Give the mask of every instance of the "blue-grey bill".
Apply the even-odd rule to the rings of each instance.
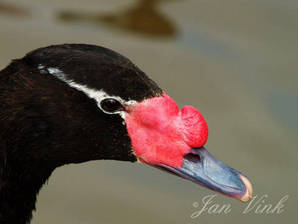
[[[162,169],[198,184],[225,195],[231,197],[238,199],[244,202],[246,202],[250,200],[252,196],[252,188],[251,184],[247,178],[240,172],[230,167],[217,159],[203,147],[199,148],[193,148],[189,154],[185,155],[182,166],[179,168],[177,168],[161,164],[155,167]]]

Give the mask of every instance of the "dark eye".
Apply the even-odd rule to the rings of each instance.
[[[102,100],[100,104],[101,108],[105,111],[110,113],[118,111],[123,110],[123,107],[121,103],[115,99],[111,98],[107,98],[103,100]]]

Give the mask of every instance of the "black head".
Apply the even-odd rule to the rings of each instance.
[[[31,213],[35,206],[36,195],[42,185],[56,167],[70,163],[78,163],[91,160],[106,159],[129,161],[137,161],[132,149],[131,142],[123,118],[123,114],[130,104],[163,94],[161,89],[140,70],[126,58],[113,51],[102,47],[80,44],[66,44],[41,48],[31,52],[21,59],[15,60],[6,68],[0,72],[0,213],[0,223],[23,223],[31,218]]]
[[[74,163],[99,159],[111,159],[136,161],[136,159],[132,152],[131,145],[121,113],[128,104],[161,95],[163,91],[128,59],[111,50],[102,47],[80,44],[67,44],[41,48],[31,52],[22,59],[14,61],[10,66],[3,70],[1,75],[5,82],[1,85],[9,83],[16,89],[12,91],[6,90],[6,94],[0,98],[6,106],[2,109],[13,111],[11,121],[6,121],[7,127],[14,127],[5,133],[15,133],[13,139],[15,147],[11,148],[10,152],[18,151],[17,157],[20,157],[20,153],[26,154],[26,158],[43,162],[53,167],[67,163]],[[22,129],[22,133],[16,131]]]

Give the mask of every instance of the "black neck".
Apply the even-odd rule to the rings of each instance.
[[[52,173],[53,169],[45,166],[42,164],[33,163],[25,160],[19,161],[15,161],[7,159],[6,161],[1,160],[0,188],[0,223],[9,223],[22,224],[29,223],[32,216],[32,212],[35,208],[36,198],[39,191],[42,186]]]

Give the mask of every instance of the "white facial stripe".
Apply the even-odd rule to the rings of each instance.
[[[38,67],[39,70],[43,70],[44,68],[45,67],[41,64],[39,64]]]
[[[44,66],[40,64],[39,63],[38,68],[41,74],[47,74],[47,71],[46,71]]]
[[[120,97],[118,96],[113,96],[109,95],[101,89],[102,90],[98,90],[87,87],[89,86],[79,84],[74,82],[73,80],[69,79],[66,77],[67,75],[63,73],[60,69],[51,67],[45,69],[51,74],[67,84],[71,87],[76,89],[84,93],[90,98],[95,99],[99,108],[104,112],[108,114],[118,114],[124,119],[125,119],[126,113],[125,111],[119,111],[111,113],[105,111],[101,108],[100,103],[103,99],[110,98],[116,99],[117,100],[123,105],[136,105],[137,103],[136,101],[132,100],[126,101]],[[42,74],[44,74],[45,68],[43,65],[39,64],[38,67]]]

